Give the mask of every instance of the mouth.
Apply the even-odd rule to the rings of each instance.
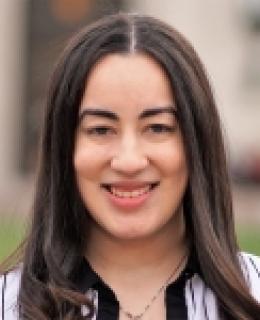
[[[101,187],[103,188],[114,196],[120,198],[137,198],[142,196],[148,193],[159,185],[159,182],[155,182],[153,183],[143,183],[138,185],[128,184],[119,184],[121,183],[115,184],[102,184]]]

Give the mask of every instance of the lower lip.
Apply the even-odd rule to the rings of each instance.
[[[122,209],[135,209],[143,205],[151,195],[153,189],[152,189],[147,192],[139,196],[131,198],[130,197],[128,198],[119,197],[113,194],[107,190],[106,191],[109,199],[113,204],[114,205]]]

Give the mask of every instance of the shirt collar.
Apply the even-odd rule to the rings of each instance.
[[[81,264],[79,268],[77,273],[78,273],[75,280],[76,286],[80,291],[84,293],[85,292],[89,289],[94,287],[95,285],[99,283],[103,283],[103,281],[99,276],[93,269],[89,263],[85,258],[82,258]]]
[[[95,272],[89,263],[85,258],[82,258],[82,260],[79,268],[77,274],[75,281],[76,287],[83,293],[90,289],[90,288],[94,288],[101,285],[106,287],[106,285],[99,275]],[[192,277],[195,273],[200,274],[200,270],[198,260],[195,254],[191,251],[192,252],[189,257],[186,266],[182,272],[181,273],[177,280],[186,280]]]

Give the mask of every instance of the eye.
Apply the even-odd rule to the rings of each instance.
[[[106,135],[114,133],[114,130],[112,128],[104,126],[97,126],[93,127],[85,129],[85,131],[88,135],[97,136],[106,136]]]
[[[157,124],[153,124],[149,125],[148,130],[152,132],[153,133],[159,134],[163,133],[167,133],[174,132],[175,128],[175,127],[169,125],[163,124],[159,124],[159,123]]]

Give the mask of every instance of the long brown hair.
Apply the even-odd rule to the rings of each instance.
[[[188,186],[183,200],[185,217],[201,270],[202,277],[206,284],[216,295],[221,318],[232,319],[260,319],[260,306],[250,295],[238,261],[238,248],[235,236],[231,195],[220,123],[211,89],[203,67],[192,46],[172,27],[152,17],[128,14],[116,14],[102,19],[84,29],[75,36],[68,45],[56,68],[52,80],[47,107],[41,147],[41,156],[31,230],[25,248],[19,302],[21,319],[89,319],[80,314],[80,306],[85,303],[93,315],[94,310],[93,303],[77,290],[74,284],[74,279],[81,261],[86,242],[88,226],[88,210],[81,201],[74,176],[73,164],[74,138],[77,125],[78,110],[89,72],[93,65],[106,54],[144,52],[159,62],[167,73],[173,89],[178,110],[179,123],[183,134],[190,174]]]

